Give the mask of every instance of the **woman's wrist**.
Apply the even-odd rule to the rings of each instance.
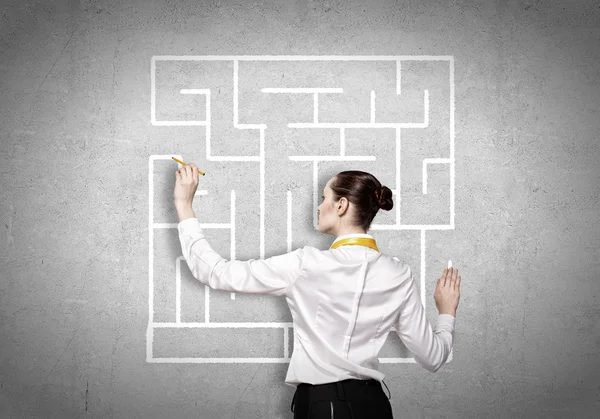
[[[175,206],[179,222],[189,218],[195,218],[195,214],[190,203],[177,203],[176,201]]]

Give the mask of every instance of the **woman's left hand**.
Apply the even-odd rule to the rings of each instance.
[[[195,164],[190,163],[186,166],[182,166],[176,173],[176,182],[174,192],[174,201],[176,206],[191,206],[199,183],[199,176],[198,169]]]

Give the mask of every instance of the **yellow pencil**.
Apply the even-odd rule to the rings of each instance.
[[[188,164],[182,161],[177,159],[174,157],[172,157],[172,159],[181,164],[185,166],[189,165]],[[203,175],[203,176],[206,174],[198,169],[199,174]]]

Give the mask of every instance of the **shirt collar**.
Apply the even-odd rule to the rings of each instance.
[[[359,233],[348,233],[350,234],[345,234],[337,237],[335,241],[332,244],[332,245],[339,241],[343,239],[350,238],[358,237],[369,238],[374,239],[374,238],[371,234]]]

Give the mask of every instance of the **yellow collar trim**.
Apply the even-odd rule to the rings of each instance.
[[[354,237],[356,238],[348,238],[340,240],[336,242],[331,245],[330,249],[334,249],[340,246],[347,245],[360,245],[369,247],[374,249],[379,252],[375,239],[369,238]]]

